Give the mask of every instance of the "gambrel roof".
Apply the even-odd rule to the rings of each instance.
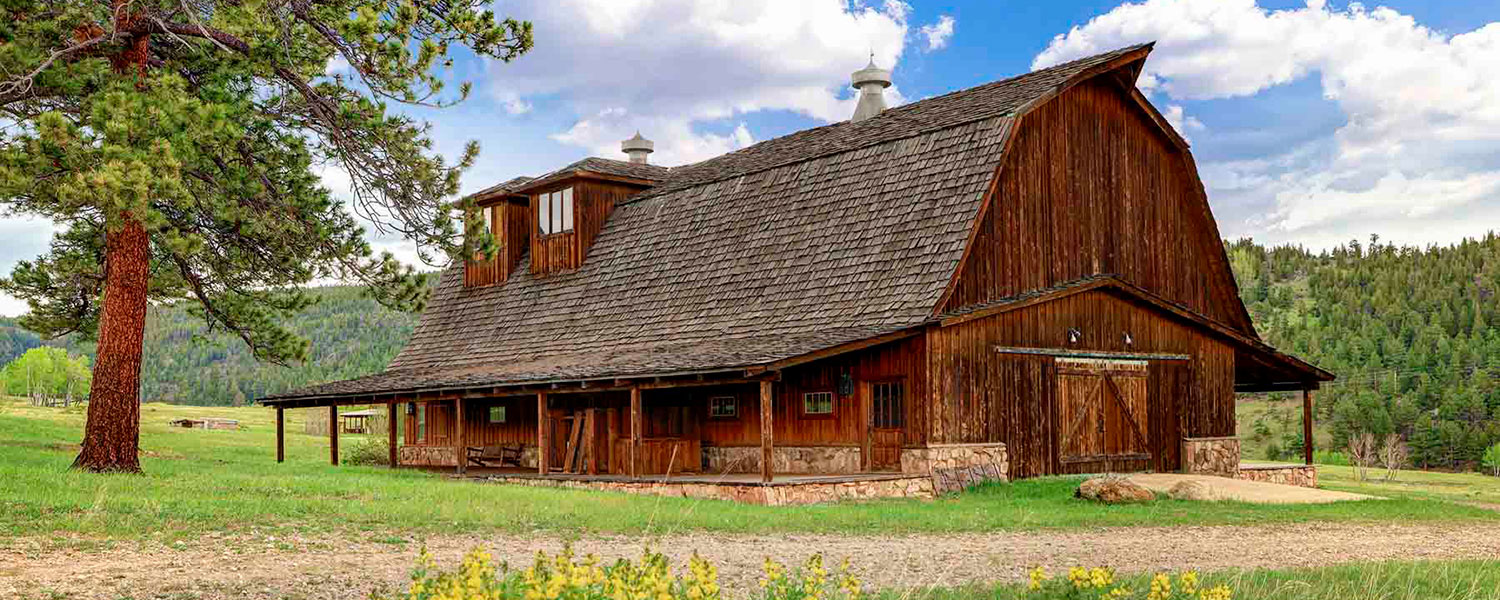
[[[409,343],[383,374],[317,386],[271,398],[320,397],[532,382],[593,379],[749,368],[933,322],[941,299],[959,264],[1017,115],[1078,80],[1123,67],[1133,79],[1150,46],[1134,46],[894,108],[863,121],[839,123],[798,132],[692,165],[633,173],[656,184],[615,207],[579,269],[537,276],[523,264],[500,285],[465,288],[462,263],[447,269]],[[480,194],[537,187],[558,173],[589,169],[590,158],[538,179],[508,182]]]

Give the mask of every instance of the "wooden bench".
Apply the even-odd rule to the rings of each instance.
[[[523,445],[519,444],[502,445],[475,447],[466,447],[467,464],[478,466],[502,466],[510,465],[518,467],[522,466],[521,462],[523,451]]]

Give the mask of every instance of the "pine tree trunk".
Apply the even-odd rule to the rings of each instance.
[[[95,366],[82,449],[72,467],[95,472],[140,472],[138,453],[140,404],[138,397],[147,301],[149,260],[149,237],[141,222],[127,215],[122,225],[106,234],[105,285]]]

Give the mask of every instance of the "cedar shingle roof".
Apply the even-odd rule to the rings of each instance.
[[[1049,94],[1076,75],[1144,47],[1136,46],[891,109],[865,121],[833,124],[774,139],[698,163],[629,176],[660,182],[615,208],[579,269],[537,277],[524,262],[508,280],[495,286],[464,288],[462,263],[447,269],[409,343],[382,374],[307,388],[272,398],[342,395],[553,380],[601,378],[734,369],[763,364],[915,326],[929,320],[957,265],[1018,109]],[[636,169],[643,165],[592,158],[520,185],[530,188],[575,170]]]

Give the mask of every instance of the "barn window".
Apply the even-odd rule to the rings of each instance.
[[[874,383],[871,388],[874,427],[882,429],[900,429],[903,425],[904,382],[899,381]]]
[[[709,398],[710,418],[733,418],[737,417],[737,398],[733,396],[718,396]]]
[[[493,424],[502,424],[506,422],[506,406],[500,405],[502,406],[490,406],[488,412],[488,423]]]
[[[810,392],[803,395],[803,413],[806,415],[831,415],[834,411],[834,404],[832,392]]]
[[[538,230],[543,235],[547,235],[572,231],[574,227],[573,218],[573,198],[572,187],[537,195],[538,221]]]
[[[416,414],[417,439],[419,443],[427,443],[427,419],[428,405],[422,404],[419,408]]]

